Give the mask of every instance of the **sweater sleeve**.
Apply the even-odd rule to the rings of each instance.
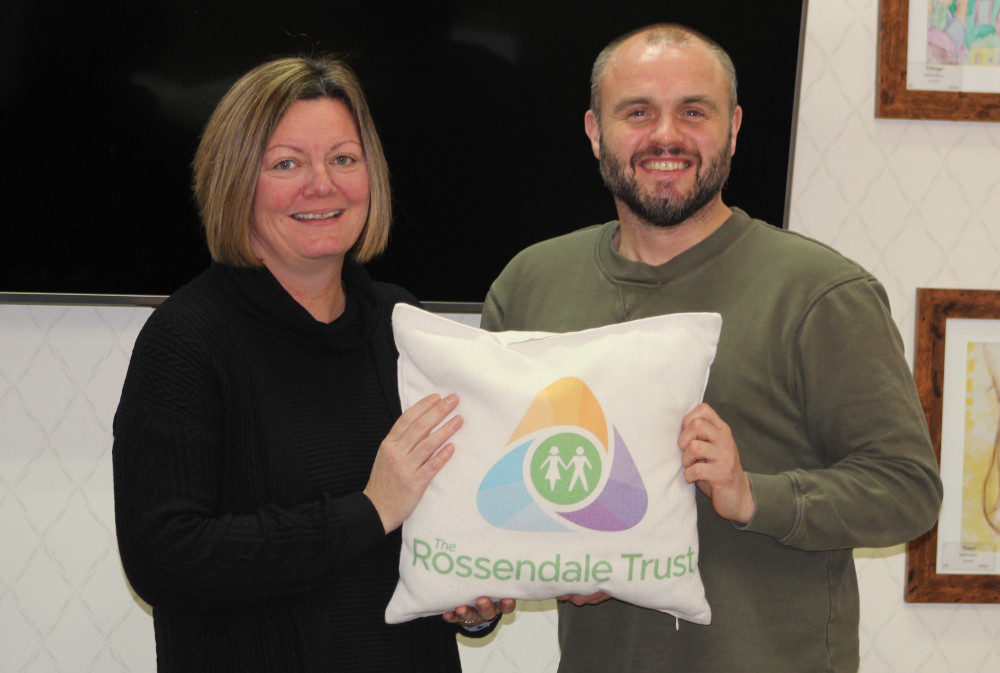
[[[277,601],[321,585],[350,566],[360,555],[386,539],[377,511],[361,492],[339,497],[327,495],[291,506],[279,506],[266,475],[275,465],[260,465],[260,454],[250,449],[259,443],[262,430],[249,391],[236,384],[246,382],[243,364],[221,331],[195,328],[187,315],[156,311],[136,342],[115,420],[113,458],[117,536],[124,570],[137,594],[156,608],[215,609]]]
[[[890,315],[883,287],[870,277],[833,286],[811,303],[802,317],[792,357],[793,385],[806,423],[809,443],[824,456],[822,469],[797,469],[774,475],[750,474],[758,510],[745,529],[768,534],[784,544],[806,550],[888,546],[907,541],[930,529],[937,517],[943,490],[922,409],[910,371],[905,361],[901,340]]]
[[[523,252],[510,261],[491,285],[485,298],[481,316],[480,327],[487,331],[495,332],[517,328],[506,323],[508,300],[512,293],[511,286],[530,272],[530,268],[521,268],[520,262],[523,257]],[[526,325],[521,324],[519,328],[525,329]]]
[[[492,289],[485,300],[480,323],[481,328],[487,331],[499,331],[502,329],[503,313],[493,289]]]

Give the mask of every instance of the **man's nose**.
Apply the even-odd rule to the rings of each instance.
[[[650,133],[650,140],[654,143],[664,148],[669,148],[679,143],[682,138],[682,134],[679,121],[672,115],[661,115],[656,121]]]

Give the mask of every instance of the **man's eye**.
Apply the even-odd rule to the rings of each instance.
[[[628,117],[639,118],[647,116],[647,112],[644,110],[631,110],[627,115]]]

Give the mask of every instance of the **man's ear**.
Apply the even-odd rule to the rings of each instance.
[[[593,111],[588,109],[585,115],[585,131],[591,142],[593,152],[595,157],[600,159],[600,126],[596,116]]]
[[[741,126],[742,120],[742,109],[740,106],[736,106],[733,112],[733,115],[731,121],[731,156],[735,154],[737,136]]]

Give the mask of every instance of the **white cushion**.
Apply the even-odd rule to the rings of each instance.
[[[477,597],[535,599],[603,591],[619,599],[700,624],[709,624],[710,614],[699,572],[694,485],[685,484],[677,440],[683,417],[701,401],[721,330],[721,316],[708,313],[667,315],[566,334],[531,332],[490,333],[402,304],[395,307],[392,319],[399,354],[398,381],[403,409],[430,393],[457,393],[464,425],[452,439],[457,449],[404,524],[399,583],[386,611],[386,622],[396,623],[472,604]]]

